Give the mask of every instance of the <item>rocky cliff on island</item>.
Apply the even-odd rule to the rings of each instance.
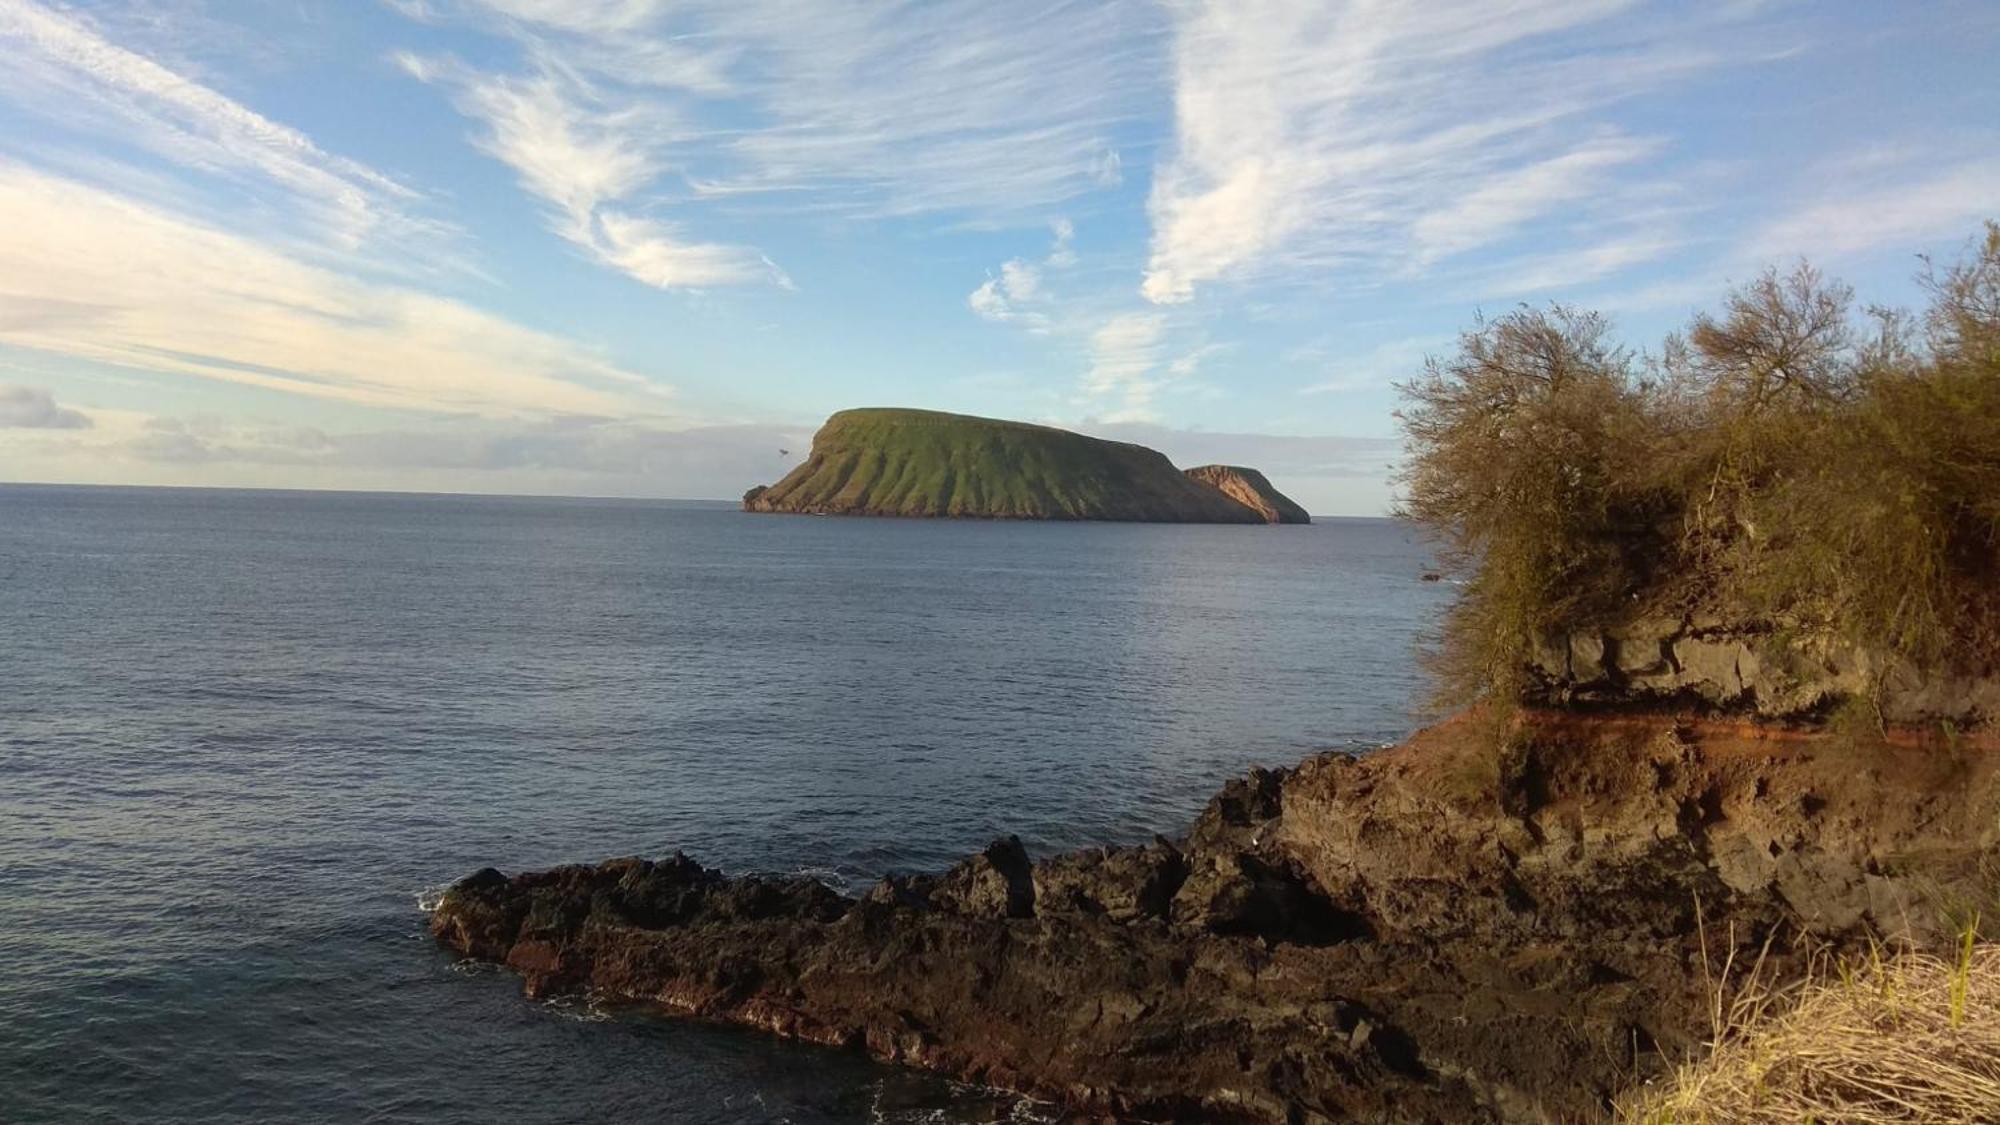
[[[919,410],[859,409],[835,413],[816,434],[808,457],[774,485],[754,487],[743,498],[743,508],[755,512],[923,517],[1217,523],[1305,523],[1310,517],[1254,471],[1212,465],[1184,475],[1163,454],[1139,445],[1094,438],[1047,426]]]
[[[1189,478],[1217,489],[1226,495],[1256,512],[1269,524],[1307,524],[1311,522],[1309,514],[1301,507],[1277,490],[1260,471],[1246,467],[1226,465],[1204,465],[1184,471]]]
[[[1958,924],[1957,907],[1986,900],[2000,827],[1993,743],[1909,734],[1862,747],[1822,733],[1773,731],[1724,720],[1523,713],[1510,719],[1470,714],[1373,755],[1328,754],[1226,785],[1184,839],[1034,858],[1006,839],[942,874],[893,877],[852,900],[806,878],[726,877],[684,857],[621,860],[513,876],[486,869],[454,885],[435,912],[432,930],[452,950],[512,967],[535,995],[588,990],[609,1000],[758,1028],[1046,1098],[1075,1113],[1154,1121],[1539,1121],[1593,1116],[1617,1092],[1696,1052],[1709,1033],[1712,975],[1729,959],[1783,980],[1813,953],[1883,935],[1929,936]]]

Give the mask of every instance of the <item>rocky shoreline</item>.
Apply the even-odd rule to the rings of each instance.
[[[433,934],[457,953],[510,966],[536,995],[579,990],[829,1045],[1045,1098],[1084,1118],[1210,1121],[1518,1121],[1583,1118],[1698,1048],[1707,1035],[1710,966],[1763,957],[1768,975],[1793,973],[1811,950],[1881,935],[1936,939],[1972,904],[1992,902],[2000,825],[1993,740],[1909,734],[1865,745],[1831,735],[1664,714],[1602,716],[1527,711],[1509,719],[1466,715],[1372,755],[1327,754],[1228,783],[1183,839],[1033,859],[1004,839],[942,874],[890,877],[856,900],[805,878],[725,877],[686,858],[624,859],[510,877],[485,869],[453,885],[433,914]]]

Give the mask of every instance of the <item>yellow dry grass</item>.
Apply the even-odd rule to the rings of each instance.
[[[1821,959],[1804,982],[1780,989],[1757,983],[1761,959],[1740,987],[1719,981],[1712,991],[1717,1038],[1708,1058],[1684,1066],[1660,1088],[1639,1092],[1620,1106],[1615,1118],[1624,1125],[1853,1125],[2000,1122],[2000,945],[1976,943],[1970,927],[1948,957],[1878,948],[1860,960]]]

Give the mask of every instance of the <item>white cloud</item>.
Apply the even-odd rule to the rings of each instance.
[[[1657,152],[1660,146],[1613,133],[1594,139],[1569,152],[1494,175],[1463,196],[1416,219],[1410,232],[1419,266],[1479,247],[1506,236],[1521,224],[1573,200],[1585,198],[1600,190],[1604,172]]]
[[[1965,239],[1978,235],[1981,223],[2000,213],[2000,162],[1986,155],[1953,161],[1940,157],[1940,145],[1924,149],[1875,146],[1808,165],[1800,174],[1803,182],[1826,186],[1803,194],[1806,201],[1728,240],[1720,252],[1694,268],[1634,287],[1593,293],[1579,299],[1586,306],[1619,313],[1640,314],[1701,309],[1718,299],[1731,284],[1764,269],[1802,258],[1836,268],[1844,261],[1889,253],[1913,265],[1918,253],[1953,254]],[[1525,285],[1556,281],[1570,264],[1586,275],[1592,255],[1646,257],[1650,245],[1641,237],[1632,244],[1618,242],[1530,263],[1516,282]]]
[[[1074,246],[1075,228],[1073,222],[1066,218],[1058,218],[1050,224],[1055,241],[1045,262],[1051,267],[1064,268],[1074,265],[1078,259]]]
[[[1086,390],[1101,394],[1134,384],[1154,369],[1159,363],[1167,317],[1158,313],[1125,313],[1107,320],[1091,337],[1092,366],[1085,380]]]
[[[1940,237],[1963,238],[1973,236],[1980,221],[2000,215],[2000,160],[1983,159],[1940,170],[1920,165],[1899,167],[1857,183],[1847,176],[1813,202],[1756,232],[1746,242],[1746,254],[1755,261],[1766,262],[1802,255],[1824,260],[1893,247],[1915,254]]]
[[[1146,5],[1046,3],[998,5],[969,0],[921,4],[833,6],[754,1],[719,3],[709,13],[723,42],[743,52],[739,69],[767,117],[730,144],[750,183],[847,185],[857,210],[899,214],[953,211],[1003,218],[1102,189],[1120,128],[1147,110],[1159,84],[1158,14]]]
[[[615,206],[631,199],[663,172],[665,148],[686,131],[669,109],[642,100],[606,101],[591,85],[551,68],[526,77],[489,76],[451,60],[430,60],[403,53],[397,60],[414,78],[448,87],[461,111],[487,125],[478,147],[514,170],[523,188],[551,205],[551,229],[598,261],[661,290],[770,281],[789,288],[790,279],[752,248],[688,239],[678,225]],[[619,16],[606,5],[599,18]]]
[[[1229,350],[1231,345],[1225,343],[1209,342],[1200,345],[1176,358],[1167,365],[1167,373],[1176,380],[1192,378],[1208,360]]]
[[[1121,153],[1115,149],[1107,149],[1091,165],[1091,177],[1094,183],[1103,188],[1114,188],[1123,184],[1123,163]]]
[[[571,343],[511,324],[465,304],[398,287],[367,283],[293,258],[272,247],[75,181],[0,162],[0,303],[0,343],[148,371],[175,373],[363,404],[487,416],[567,413],[609,415],[656,413],[666,404],[653,384]]]
[[[1041,274],[1039,268],[1018,258],[1002,264],[1001,280],[1009,297],[1015,301],[1030,302],[1041,299]]]
[[[81,412],[60,406],[47,389],[0,383],[0,428],[41,429],[88,429],[93,421]]]
[[[453,86],[463,92],[560,81],[565,121],[581,122],[620,152],[647,156],[645,186],[653,192],[749,209],[774,198],[787,208],[869,216],[956,212],[984,221],[1030,221],[1037,209],[1117,183],[1120,133],[1140,119],[1158,96],[1161,22],[1158,11],[1138,3],[993,5],[976,0],[870,5],[808,5],[789,0],[690,0],[672,4],[633,0],[458,0],[447,10],[460,21],[510,36],[522,47],[522,66],[466,72]],[[492,108],[460,93],[460,108],[491,123]]]
[[[1164,357],[1167,317],[1160,312],[1124,313],[1108,319],[1090,335],[1089,347],[1090,367],[1083,380],[1083,392],[1095,399],[1116,398],[1119,404],[1103,420],[1113,422],[1158,421],[1153,409],[1154,396],[1164,381],[1157,371]]]
[[[1418,266],[1502,240],[1601,187],[1607,175],[1654,152],[1655,142],[1588,121],[1588,115],[1617,100],[1722,62],[1703,40],[1728,13],[1712,13],[1636,30],[1627,20],[1611,35],[1608,19],[1634,10],[1629,0],[1441,0],[1426,4],[1322,3],[1299,0],[1187,0],[1174,6],[1175,145],[1155,177],[1149,208],[1154,233],[1141,293],[1158,304],[1189,301],[1201,285],[1295,270],[1324,274],[1359,261]],[[1534,49],[1555,35],[1565,37],[1559,53]]]
[[[794,287],[789,277],[768,258],[742,247],[684,240],[677,225],[606,208],[598,209],[582,243],[602,260],[643,283],[662,289],[682,288],[764,281],[789,289]]]
[[[556,30],[582,34],[619,34],[635,32],[657,19],[667,6],[657,0],[478,0],[487,8],[497,13]]]
[[[1594,282],[1637,265],[1655,261],[1684,247],[1682,238],[1664,234],[1644,233],[1615,236],[1583,247],[1510,260],[1500,272],[1476,283],[1477,295],[1502,303],[1515,302],[1537,294]]]
[[[85,17],[28,0],[0,0],[0,49],[8,61],[0,70],[0,94],[64,125],[144,149],[197,172],[229,177],[253,192],[276,188],[287,203],[304,208],[334,245],[351,250],[372,239],[400,241],[405,251],[412,234],[436,234],[436,227],[405,213],[418,193],[364,164],[325,152],[303,133],[259,114],[231,98],[106,39]]]
[[[1073,246],[1074,224],[1066,218],[1059,218],[1050,224],[1053,242],[1047,256],[1038,264],[1022,258],[1013,258],[1003,263],[997,276],[990,276],[967,297],[967,305],[977,315],[990,322],[1016,324],[1037,335],[1046,334],[1054,329],[1054,320],[1048,312],[1036,307],[1050,305],[1052,298],[1044,287],[1044,275],[1046,270],[1062,270],[1074,265],[1077,259]]]
[[[976,315],[991,322],[1018,324],[1034,334],[1046,333],[1051,326],[1047,313],[1020,307],[1039,298],[1039,274],[1035,267],[1019,259],[1013,259],[1003,265],[999,276],[989,278],[967,296],[967,305]]]

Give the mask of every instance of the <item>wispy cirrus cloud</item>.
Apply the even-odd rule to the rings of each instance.
[[[859,217],[947,213],[980,222],[1034,222],[1041,210],[1118,182],[1120,133],[1140,118],[1159,89],[1160,20],[1147,5],[1066,2],[997,6],[964,0],[876,5],[801,5],[784,0],[696,0],[672,5],[641,0],[435,0],[407,13],[499,34],[518,45],[519,63],[508,68],[402,54],[406,71],[448,89],[459,110],[485,127],[480,147],[515,170],[524,188],[553,205],[553,229],[605,264],[661,286],[782,279],[760,252],[702,238],[723,210]]]
[[[1659,152],[1660,143],[1609,132],[1584,141],[1569,151],[1491,175],[1467,193],[1417,218],[1410,228],[1415,266],[1421,267],[1504,238],[1523,223],[1601,190],[1606,176],[1615,169]]]
[[[550,205],[551,229],[601,263],[661,290],[770,281],[786,287],[791,283],[777,267],[753,248],[688,238],[678,224],[633,210],[634,199],[663,173],[674,143],[695,134],[670,108],[641,98],[613,97],[573,72],[549,64],[526,76],[490,75],[451,59],[435,60],[404,53],[397,60],[412,77],[447,88],[461,111],[487,126],[477,142],[482,150],[513,169],[522,187]]]
[[[339,251],[353,251],[374,240],[394,242],[406,250],[412,236],[437,237],[442,228],[416,213],[419,193],[381,171],[322,149],[310,137],[152,59],[109,40],[82,14],[29,0],[0,0],[0,49],[8,61],[0,70],[0,94],[39,116],[99,142],[109,141],[150,153],[195,174],[226,179],[249,194],[300,216],[310,229],[301,234]],[[0,150],[30,157],[21,145],[0,141]]]
[[[1592,116],[1621,99],[1730,61],[1701,38],[1732,13],[1639,26],[1630,0],[1526,0],[1505,4],[1458,0],[1406,5],[1295,0],[1189,0],[1174,6],[1175,144],[1156,176],[1150,205],[1153,233],[1142,293],[1157,304],[1185,303],[1204,285],[1303,269],[1325,274],[1347,267],[1415,269],[1516,236],[1533,223],[1606,191],[1621,170],[1645,166],[1662,144]]]
[[[1845,160],[1819,177],[1831,185],[1792,212],[1768,223],[1745,240],[1745,253],[1755,260],[1776,260],[1801,255],[1830,260],[1895,246],[1908,252],[1941,237],[1971,236],[1980,221],[2000,217],[2000,159],[1980,157],[1939,166],[1933,155],[1921,159],[1870,161]]]
[[[1538,297],[1551,291],[1577,287],[1662,258],[1684,248],[1688,240],[1674,234],[1660,232],[1618,233],[1580,247],[1517,257],[1477,278],[1472,286],[1475,296],[1511,301]]]
[[[1159,420],[1153,408],[1155,395],[1165,381],[1161,371],[1167,352],[1168,318],[1163,312],[1123,312],[1104,321],[1089,337],[1089,368],[1082,382],[1083,393],[1091,399],[1116,401],[1112,410],[1102,418],[1108,422],[1150,422]]]
[[[389,174],[328,150],[310,136],[109,37],[105,27],[132,25],[133,11],[108,7],[97,13],[26,0],[0,0],[0,99],[45,130],[30,143],[0,138],[0,345],[149,373],[178,375],[396,410],[490,418],[589,416],[661,417],[669,391],[577,344],[386,277],[411,278],[429,271],[452,232],[424,216],[428,198]],[[614,215],[598,217],[599,238],[637,274],[664,269],[651,252],[668,231]],[[94,420],[47,399],[9,390],[5,414],[56,429]]]
[[[22,166],[0,163],[0,305],[0,343],[140,370],[198,377],[365,405],[494,417],[563,414],[620,415],[659,414],[665,406],[664,389],[570,342],[512,324],[463,303],[406,288],[366,281],[297,259],[281,249],[106,190]]]
[[[1871,259],[1902,259],[1913,273],[1917,255],[1927,252],[1950,254],[1955,242],[1979,236],[1984,221],[2000,218],[2000,160],[1990,156],[1984,138],[1974,135],[1938,140],[1922,148],[1869,146],[1827,156],[1795,172],[1811,189],[1798,192],[1796,203],[1714,247],[1714,251],[1683,270],[1628,287],[1604,289],[1581,298],[1587,306],[1626,314],[1698,309],[1715,301],[1732,281],[1740,281],[1764,269],[1806,259],[1836,272]],[[1527,262],[1516,283],[1553,285],[1558,278],[1571,282],[1607,276],[1615,270],[1591,271],[1592,254],[1646,256],[1648,247],[1643,239],[1630,248],[1619,242]]]

